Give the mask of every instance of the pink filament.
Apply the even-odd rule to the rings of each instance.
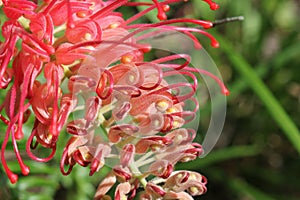
[[[32,145],[33,139],[36,133],[36,131],[35,127],[28,139],[26,145],[26,151],[29,157],[34,160],[40,162],[46,162],[52,159],[54,156],[56,152],[56,145],[52,147],[51,148],[52,152],[51,153],[48,157],[44,158],[40,158],[35,156],[31,151],[31,150],[32,147],[36,147],[37,145],[38,144]]]
[[[161,63],[171,61],[178,59],[181,59],[182,58],[186,60],[186,62],[178,67],[177,67],[173,69],[178,70],[182,69],[190,64],[190,60],[191,60],[190,56],[186,54],[175,54],[177,55],[173,55],[157,59],[152,61],[154,63]],[[166,66],[168,66],[167,64]]]
[[[230,93],[229,91],[224,84],[218,77],[211,73],[205,70],[201,69],[191,68],[192,67],[188,67],[184,69],[188,70],[189,70],[189,71],[198,73],[206,75],[210,77],[216,81],[220,87],[221,89],[222,94],[226,95],[227,97]]]
[[[7,129],[4,140],[3,141],[1,148],[1,162],[3,167],[5,171],[5,172],[10,180],[11,183],[16,183],[18,179],[18,175],[14,174],[9,168],[6,161],[4,153],[9,139],[11,130],[10,131],[12,123],[10,123],[8,128]],[[9,128],[10,126],[10,130]]]
[[[114,1],[105,7],[103,8],[99,11],[95,13],[91,16],[89,17],[92,19],[103,17],[117,8],[127,3],[128,0],[116,0],[118,1]]]
[[[62,174],[65,175],[65,176],[70,174],[74,165],[75,164],[69,163],[68,162],[69,166],[69,167],[67,171],[64,170],[64,166],[66,161],[67,163],[68,150],[69,146],[66,146],[64,149],[60,164],[60,169]]]
[[[149,5],[150,7],[140,12],[128,19],[123,23],[122,22],[121,26],[126,26],[126,25],[131,23],[144,16],[151,11],[156,8],[158,8],[156,3],[155,5],[149,3],[139,2],[129,2],[125,5],[132,6],[138,6],[140,5],[147,6]],[[159,3],[159,7],[161,7],[163,12],[164,12],[164,10],[162,6],[165,6],[169,4],[182,1],[183,0],[169,0],[167,1],[161,2]]]

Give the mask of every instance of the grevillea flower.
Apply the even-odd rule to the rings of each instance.
[[[140,195],[140,199],[191,199],[206,192],[206,178],[198,173],[187,171],[175,171],[174,166],[179,162],[187,162],[200,156],[203,150],[200,144],[193,142],[197,130],[185,127],[195,116],[199,108],[198,101],[195,97],[198,86],[197,74],[207,75],[217,81],[223,94],[227,95],[228,91],[221,81],[211,73],[190,66],[191,58],[186,54],[174,54],[148,61],[143,56],[151,51],[151,45],[141,42],[145,38],[156,36],[165,31],[176,31],[184,34],[194,42],[196,48],[202,47],[195,34],[203,34],[209,38],[213,47],[217,47],[218,43],[212,36],[203,30],[213,27],[213,22],[194,19],[167,19],[166,13],[171,9],[170,5],[182,0],[170,0],[146,2],[137,2],[125,0],[96,0],[76,1],[46,0],[41,2],[25,0],[2,0],[3,11],[7,18],[2,27],[2,35],[4,40],[0,45],[0,88],[6,91],[6,97],[0,107],[0,119],[7,126],[1,148],[1,163],[11,183],[17,182],[18,175],[11,171],[6,161],[5,152],[10,140],[23,175],[28,175],[30,170],[21,157],[16,140],[26,140],[26,153],[30,158],[39,162],[51,161],[56,152],[59,135],[66,132],[71,135],[62,153],[60,167],[62,174],[69,175],[75,165],[90,167],[90,175],[100,171],[104,165],[110,165],[113,169],[99,185],[95,199],[110,198],[105,194],[117,183],[114,199],[133,199],[137,194],[138,188],[142,187],[145,191]],[[126,19],[116,9],[124,6],[146,6],[146,9]],[[159,23],[140,24],[136,21],[156,8]],[[31,116],[35,120],[30,134],[23,132],[23,125]],[[48,157],[38,157],[38,148],[50,149]],[[213,11],[219,8],[217,4],[209,0],[205,0]],[[194,103],[194,109],[187,105],[189,100]],[[189,28],[187,24],[197,25]],[[152,176],[158,177],[151,181]]]

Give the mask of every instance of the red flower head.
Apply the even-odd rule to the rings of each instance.
[[[24,164],[19,152],[16,140],[26,140],[26,151],[31,159],[41,162],[49,161],[55,155],[60,134],[66,132],[72,136],[66,144],[61,159],[60,168],[63,175],[69,175],[76,164],[85,167],[89,166],[91,176],[100,170],[106,164],[114,163],[111,171],[99,186],[95,198],[102,198],[115,183],[120,181],[115,192],[115,199],[133,199],[141,185],[146,191],[141,196],[146,199],[164,198],[169,199],[188,199],[192,196],[203,194],[206,190],[206,179],[198,173],[173,170],[177,162],[186,162],[197,158],[203,153],[202,146],[192,141],[197,131],[186,127],[195,117],[199,107],[196,95],[199,86],[198,79],[200,74],[209,76],[218,83],[223,94],[227,95],[228,91],[221,81],[210,72],[192,67],[190,55],[184,53],[167,55],[148,61],[145,55],[152,50],[151,44],[145,43],[145,39],[159,37],[165,32],[180,32],[192,40],[196,48],[202,47],[195,35],[199,33],[208,37],[213,47],[217,47],[218,43],[212,36],[203,30],[213,27],[213,22],[194,19],[167,19],[167,12],[171,9],[170,5],[182,0],[172,0],[145,2],[139,2],[123,0],[114,1],[90,0],[84,1],[70,0],[66,1],[46,0],[38,4],[27,0],[3,0],[3,10],[8,19],[1,28],[4,42],[0,44],[0,89],[7,90],[5,99],[0,107],[0,119],[7,127],[1,148],[1,159],[4,170],[13,184],[17,181],[18,175],[12,172],[6,163],[5,152],[8,143],[11,139],[23,175],[29,174],[29,167]],[[123,18],[122,14],[114,10],[123,6],[146,6],[146,9],[127,19]],[[144,15],[156,9],[159,22],[146,24],[136,23]],[[24,135],[23,125],[30,117],[34,119],[33,132]],[[51,150],[49,156],[45,158],[37,157],[35,149],[41,147]],[[209,0],[205,0],[213,10],[219,8],[217,4]],[[151,175],[159,177],[160,183],[150,180]],[[193,27],[175,25],[179,23],[197,25]]]

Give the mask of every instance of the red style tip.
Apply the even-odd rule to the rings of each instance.
[[[168,5],[163,5],[162,8],[164,12],[166,12],[170,11],[170,6]]]
[[[230,91],[226,88],[223,88],[222,92],[225,96],[229,96],[230,95]]]
[[[7,174],[9,179],[12,184],[15,184],[18,180],[18,175],[15,174],[11,172],[12,173],[9,173]]]
[[[18,127],[17,131],[15,132],[15,136],[16,140],[21,140],[24,136],[24,132],[23,134],[22,128]]]
[[[220,6],[216,3],[211,3],[210,6],[211,10],[217,10]]]
[[[213,48],[218,48],[219,47],[219,43],[217,41],[213,41],[212,40],[211,45]]]
[[[167,15],[163,12],[159,12],[161,13],[158,13],[157,18],[162,21],[166,20],[167,19]]]
[[[29,174],[30,170],[30,168],[28,166],[24,165],[21,167],[21,171],[23,175],[27,176]]]
[[[202,0],[204,1],[208,4],[209,4],[211,10],[217,10],[220,6],[216,3],[211,0]]]

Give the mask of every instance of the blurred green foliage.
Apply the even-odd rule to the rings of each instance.
[[[205,3],[199,0],[193,0],[172,9],[170,15],[180,17],[184,16],[210,20],[214,20],[234,16],[244,16],[245,20],[241,22],[234,22],[218,26],[209,31],[220,41],[220,49],[210,48],[206,38],[200,39],[221,71],[223,78],[232,93],[228,98],[227,118],[223,132],[215,149],[203,159],[182,165],[178,167],[193,170],[197,170],[209,178],[208,193],[198,198],[212,200],[216,199],[229,200],[235,199],[246,200],[259,199],[263,200],[274,199],[300,199],[300,162],[299,158],[300,148],[299,136],[300,114],[300,33],[299,24],[300,2],[296,0],[245,0],[241,1],[231,0],[218,1],[221,7],[218,11],[210,11]],[[28,161],[31,166],[32,172],[29,177],[20,177],[18,184],[10,185],[2,170],[0,170],[0,199],[24,199],[28,200],[73,199],[79,200],[92,199],[97,185],[108,170],[105,168],[102,173],[95,174],[92,178],[88,177],[88,169],[76,167],[70,176],[64,177],[59,173],[59,159],[61,155],[57,154],[54,161],[47,163],[36,163]],[[18,171],[19,169],[16,162],[12,160],[9,164],[12,169]],[[204,118],[201,128],[205,130],[207,124]],[[59,148],[63,148],[64,138]],[[1,134],[5,131],[0,126]]]

